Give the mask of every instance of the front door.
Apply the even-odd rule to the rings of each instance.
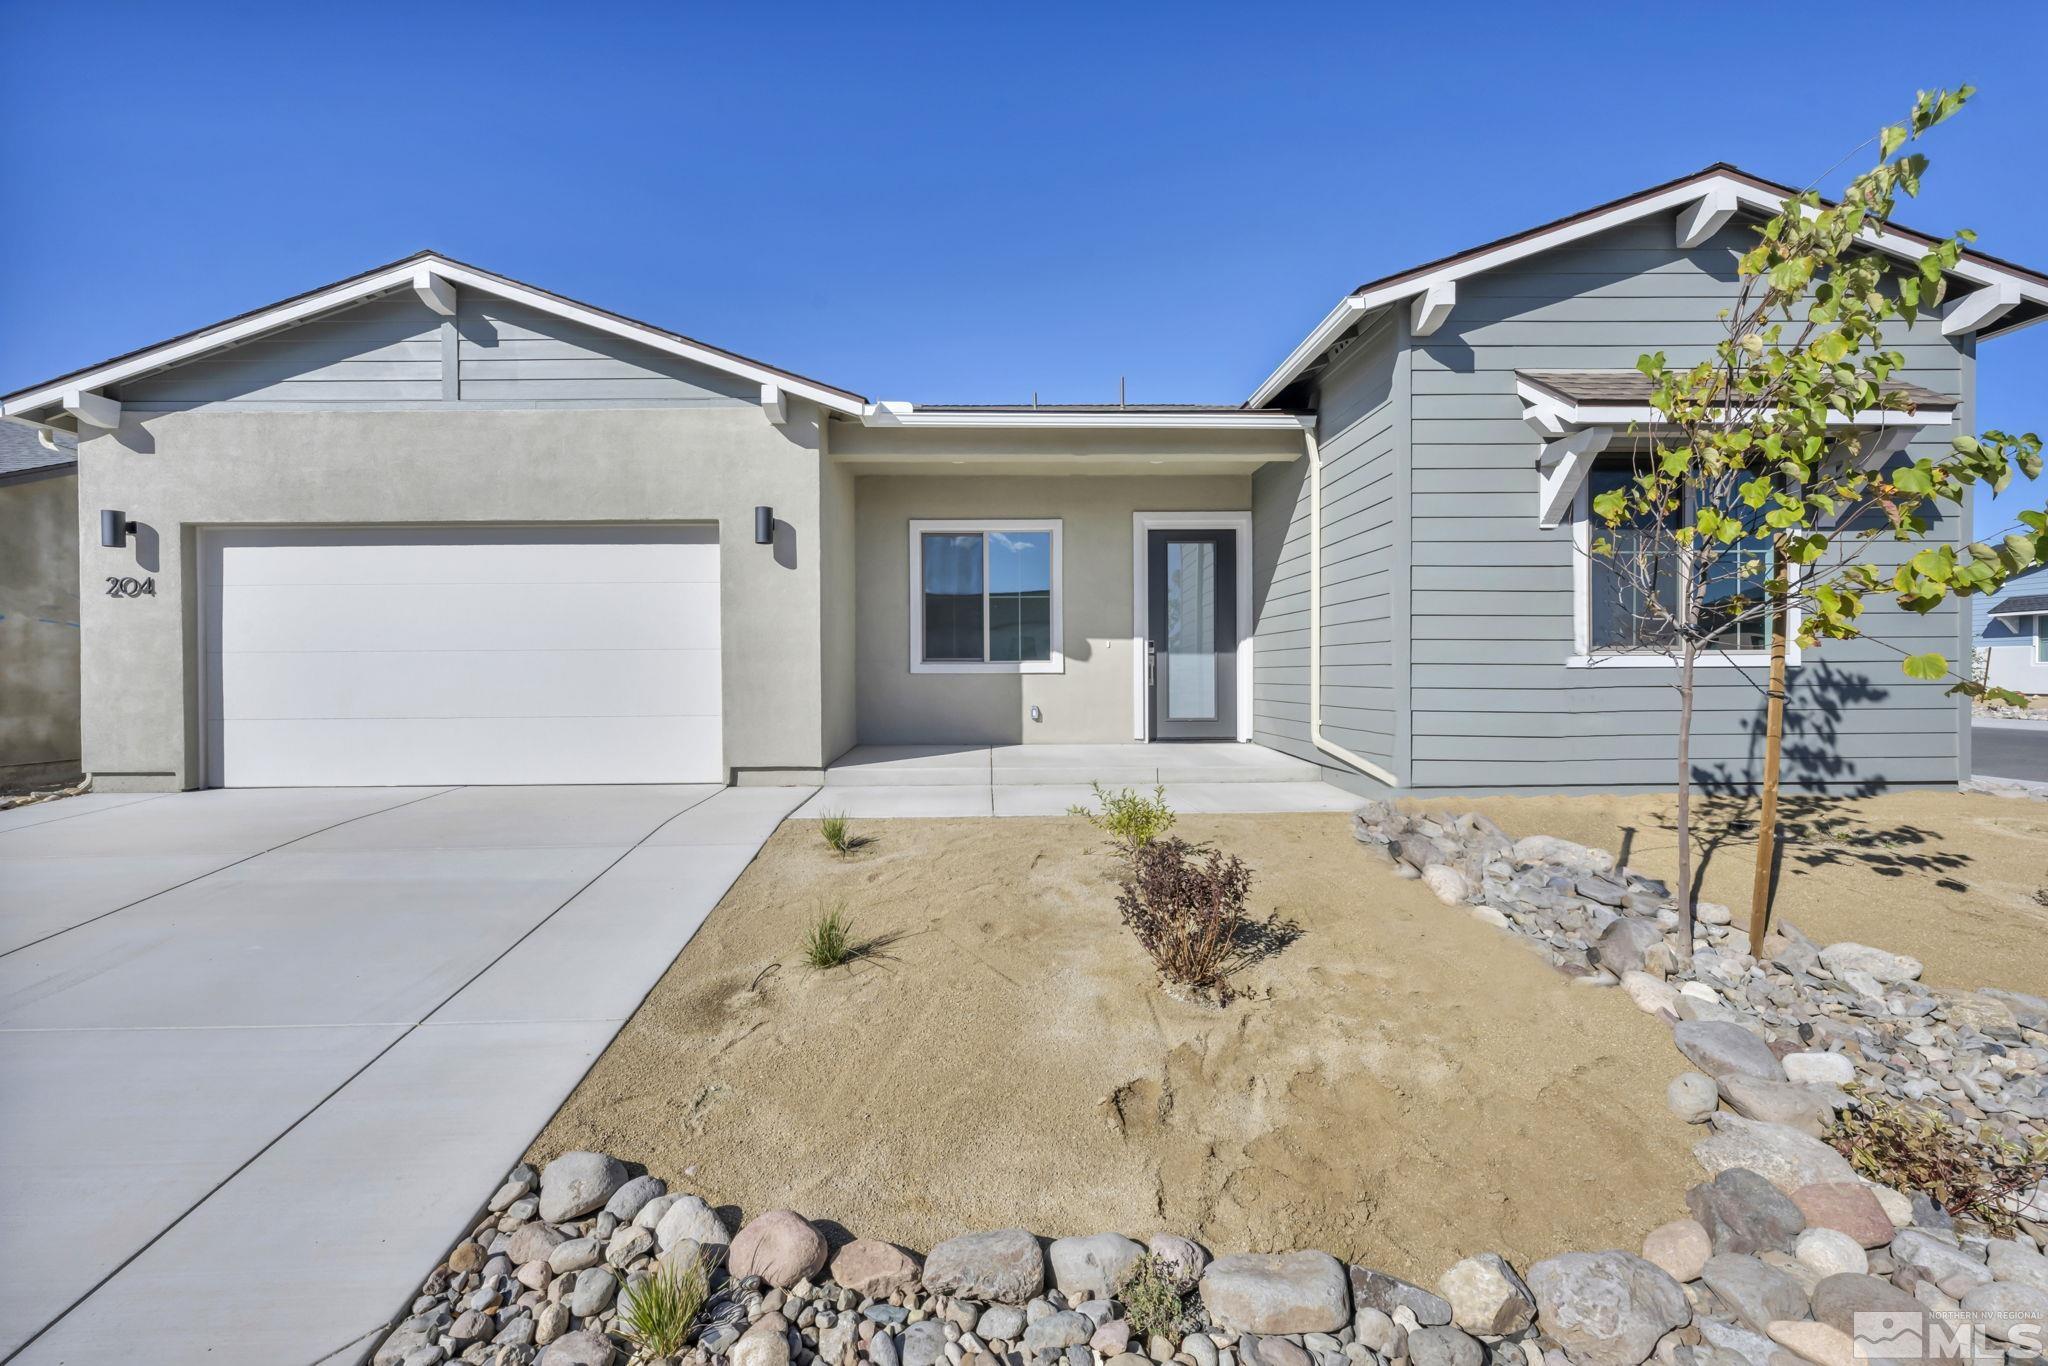
[[[1196,530],[1151,530],[1148,535],[1148,669],[1151,736],[1156,739],[1235,739],[1237,734],[1237,632],[1235,531],[1226,529]]]

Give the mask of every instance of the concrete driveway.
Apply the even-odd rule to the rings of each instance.
[[[352,1362],[369,1344],[620,1027],[778,822],[812,790],[639,787],[239,790],[143,797],[87,796],[0,813],[0,1190],[0,1362]]]

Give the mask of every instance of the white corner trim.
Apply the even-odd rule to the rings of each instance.
[[[1248,511],[1228,512],[1133,512],[1133,560],[1132,632],[1133,676],[1133,739],[1149,741],[1149,700],[1146,676],[1146,648],[1149,638],[1149,573],[1148,532],[1157,529],[1226,529],[1236,532],[1237,616],[1237,741],[1247,742],[1252,738],[1254,665],[1253,540],[1252,514]]]
[[[1457,287],[1455,280],[1445,279],[1434,283],[1413,302],[1411,318],[1411,336],[1426,337],[1434,334],[1449,317],[1456,303]]]
[[[1676,246],[1682,249],[1696,248],[1709,240],[1732,219],[1738,208],[1738,199],[1727,184],[1715,183],[1694,203],[1679,212],[1676,222]]]
[[[1591,517],[1589,483],[1582,479],[1573,503],[1572,545],[1573,549],[1573,653],[1564,661],[1567,668],[1616,668],[1621,669],[1677,667],[1678,661],[1663,655],[1593,650],[1590,645],[1590,574],[1592,558],[1590,523]],[[1768,667],[1770,651],[1713,651],[1704,652],[1695,659],[1695,667]],[[1801,615],[1795,606],[1787,618],[1787,667],[1801,664],[1801,651],[1796,639]]]
[[[2022,301],[2020,290],[2012,282],[2002,281],[1981,287],[1962,297],[1943,320],[1941,330],[1944,337],[1977,332],[1999,320]]]
[[[1309,501],[1309,570],[1308,627],[1309,735],[1315,748],[1336,758],[1392,788],[1402,786],[1393,772],[1327,739],[1322,732],[1322,613],[1321,570],[1322,536],[1321,451],[1314,425],[1304,420],[1303,431],[1308,463]]]
[[[1065,601],[1062,552],[1063,522],[1061,518],[957,519],[911,519],[908,524],[909,672],[913,674],[1064,674],[1063,625]],[[983,583],[986,592],[987,574],[986,532],[1049,531],[1051,539],[1050,659],[1041,661],[925,661],[924,656],[924,615],[922,609],[922,535],[928,533],[984,534]],[[984,652],[986,656],[989,623],[985,611],[983,625]]]
[[[787,425],[788,420],[788,411],[784,392],[778,384],[764,383],[760,391],[762,409],[769,422],[777,426]]]
[[[1538,521],[1542,529],[1556,528],[1575,501],[1594,459],[1609,445],[1614,429],[1603,426],[1582,428],[1566,436],[1547,442],[1539,456]]]
[[[455,317],[457,312],[457,298],[454,286],[429,265],[422,265],[415,271],[412,281],[412,287],[423,303],[433,312],[443,317]]]
[[[120,426],[121,403],[102,394],[80,389],[69,389],[61,395],[61,407],[81,425],[110,430],[116,429]]]

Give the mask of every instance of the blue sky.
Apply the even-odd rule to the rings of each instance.
[[[15,56],[0,87],[0,392],[427,247],[878,397],[963,401],[1112,399],[1125,375],[1131,400],[1239,401],[1341,294],[1359,282],[1725,159],[1782,181],[1837,187],[1870,153],[1852,150],[1907,107],[1916,88],[1970,81],[1982,95],[1932,141],[1928,192],[1899,218],[1928,231],[1975,227],[1987,251],[2048,269],[2048,109],[2036,91],[2048,9],[1984,2],[1950,26],[1924,5],[1858,4],[1849,19],[1778,34],[1770,5],[1421,5],[800,7],[582,4],[110,5],[3,2],[0,44]],[[2048,325],[1988,344],[1980,365],[1980,426],[2048,431]],[[1979,509],[1983,531],[2048,498],[2036,486]],[[1810,56],[1803,43],[1867,32],[1869,48]]]

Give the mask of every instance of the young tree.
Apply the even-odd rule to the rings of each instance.
[[[1998,546],[1929,539],[1940,505],[1959,516],[1966,488],[1980,482],[2003,491],[2017,472],[2033,479],[2043,465],[2037,435],[1957,435],[1939,456],[1903,454],[1918,395],[1895,379],[1906,359],[1884,345],[1884,328],[1937,305],[1970,231],[1942,241],[1914,262],[1902,262],[1869,246],[1869,235],[1887,223],[1899,195],[1916,196],[1928,161],[1908,147],[1961,109],[1973,89],[1920,93],[1907,122],[1881,130],[1879,159],[1830,206],[1810,189],[1785,201],[1738,264],[1739,288],[1712,360],[1674,368],[1661,352],[1639,359],[1658,419],[1641,437],[1632,476],[1595,492],[1590,503],[1603,530],[1591,548],[1612,566],[1620,600],[1612,607],[1633,622],[1637,647],[1666,654],[1676,662],[1678,897],[1687,945],[1693,925],[1691,740],[1698,661],[1707,652],[1768,643],[1771,656],[1758,888],[1750,924],[1753,949],[1761,946],[1775,819],[1788,635],[1808,650],[1826,640],[1858,637],[1865,596],[1884,593],[1908,611],[1927,613],[1951,597],[1992,591],[2048,552],[2048,514],[2029,511]],[[1944,654],[1900,652],[1905,675],[1922,681],[1954,676]],[[1963,675],[1949,691],[2010,696]],[[1875,562],[1886,545],[1900,547],[1890,567]]]

